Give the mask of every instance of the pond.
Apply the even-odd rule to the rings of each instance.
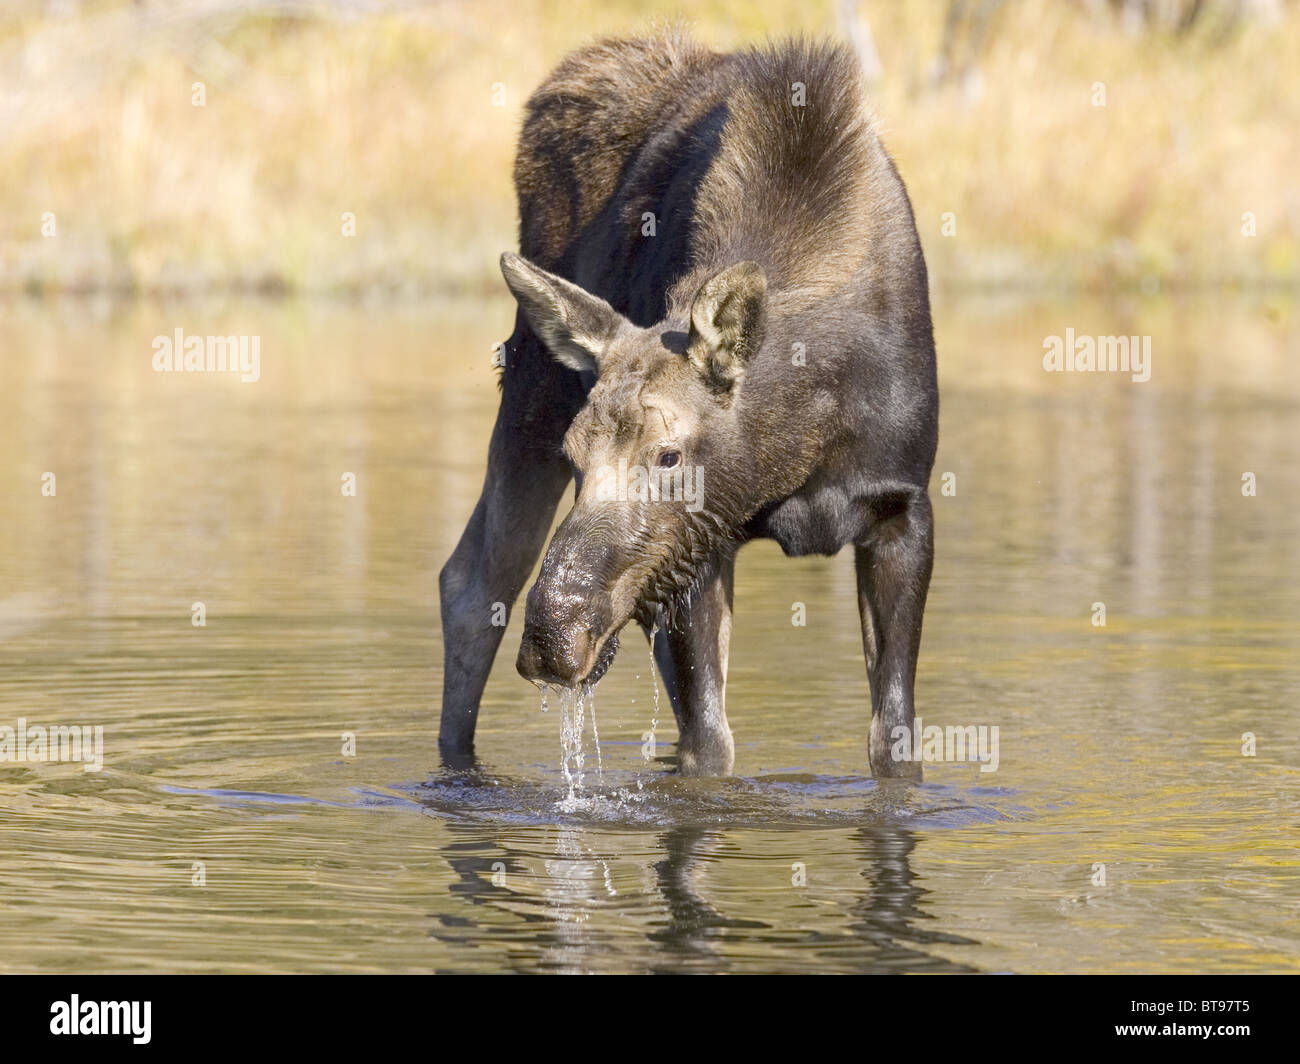
[[[998,728],[996,772],[969,761],[927,764],[923,785],[877,785],[867,767],[868,698],[850,557],[787,559],[773,543],[750,544],[739,556],[727,710],[737,744],[733,777],[683,780],[671,771],[675,726],[665,697],[657,708],[646,640],[632,630],[594,696],[599,766],[588,713],[583,788],[570,799],[561,758],[561,710],[514,673],[523,610],[514,613],[483,702],[475,762],[443,763],[436,743],[442,675],[436,579],[477,498],[498,393],[490,358],[514,321],[507,299],[343,305],[234,299],[183,303],[9,302],[0,307],[0,727],[103,727],[102,765],[0,760],[0,971],[1213,972],[1300,971],[1300,307],[1278,295],[1115,299],[943,297],[935,303],[942,397],[940,449],[932,486],[938,545],[917,682],[918,711],[927,725]],[[183,334],[258,337],[259,374],[155,372],[154,339]],[[1118,372],[1046,372],[1043,353],[1065,334],[1150,337],[1149,380]]]

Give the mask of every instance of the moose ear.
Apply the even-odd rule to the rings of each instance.
[[[598,372],[600,356],[624,319],[608,303],[566,280],[540,268],[518,255],[506,253],[501,256],[500,264],[506,282],[534,331],[558,361],[574,370]]]
[[[761,266],[753,262],[740,262],[714,275],[701,286],[692,303],[687,356],[714,389],[721,391],[730,390],[743,373],[750,358],[762,343],[766,294],[766,276]]]

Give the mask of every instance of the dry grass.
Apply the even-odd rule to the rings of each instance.
[[[41,291],[262,289],[410,294],[495,287],[495,258],[515,240],[510,166],[523,100],[561,54],[594,35],[635,32],[676,11],[644,0],[493,0],[405,3],[180,0],[138,5],[105,0],[57,17],[31,2],[0,18],[0,289]],[[1155,30],[1132,35],[1106,8],[1069,0],[1008,4],[999,12],[973,77],[937,88],[930,78],[947,4],[863,0],[885,72],[873,105],[911,191],[935,282],[946,285],[1076,285],[1090,287],[1237,282],[1295,284],[1300,276],[1300,190],[1296,167],[1300,108],[1300,15],[1288,5],[1279,25],[1256,19],[1223,39],[1212,28],[1183,37]],[[787,32],[835,33],[837,4],[703,0],[687,10],[697,36],[719,49]],[[1258,237],[1240,235],[1244,211],[1255,212]],[[1107,107],[1091,106],[1092,83],[1105,82]],[[355,212],[356,237],[342,236],[342,212]],[[940,235],[944,211],[956,215],[956,236]],[[195,80],[206,85],[206,107],[190,103]],[[57,236],[41,236],[44,212],[54,213]],[[492,105],[496,83],[505,85],[505,107]]]

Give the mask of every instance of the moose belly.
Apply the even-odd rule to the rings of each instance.
[[[867,523],[866,510],[861,501],[840,489],[825,487],[816,490],[805,490],[763,509],[745,526],[749,538],[769,538],[776,541],[787,556],[834,555],[846,545],[860,539],[865,532]]]

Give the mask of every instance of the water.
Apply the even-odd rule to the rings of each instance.
[[[561,766],[568,789],[567,798],[557,807],[566,811],[579,807],[584,798],[586,751],[584,730],[586,717],[591,716],[592,746],[596,758],[599,782],[603,784],[604,778],[602,758],[595,714],[594,687],[587,683],[575,689],[560,689],[561,719]],[[542,694],[542,713],[547,711],[546,692]]]
[[[1000,768],[931,764],[921,788],[875,784],[866,773],[867,694],[850,558],[786,560],[770,543],[745,548],[738,565],[727,713],[736,735],[736,776],[708,781],[672,776],[674,725],[657,713],[638,632],[600,685],[600,737],[584,732],[583,788],[568,799],[558,718],[512,670],[523,613],[514,615],[481,710],[477,764],[442,763],[436,745],[440,667],[436,576],[476,498],[497,391],[488,359],[514,316],[506,302],[331,308],[251,302],[156,306],[9,303],[0,306],[0,720],[104,726],[105,766],[0,763],[0,971],[1295,971],[1300,968],[1300,592],[1300,311],[1284,298],[1225,297],[1131,303],[943,301],[936,308],[943,394],[941,449],[934,484],[938,553],[916,692],[926,723],[1000,726]],[[182,325],[187,333],[261,335],[258,383],[151,371],[151,338]],[[1152,381],[1042,372],[1043,337],[1065,332],[1153,336]],[[650,715],[660,720],[654,761],[642,754]],[[57,496],[41,496],[44,472],[56,473]],[[1258,494],[1242,496],[1242,473],[1255,473]],[[804,603],[807,627],[791,625],[793,604]]]
[[[649,730],[646,736],[645,756],[648,761],[653,758],[656,747],[656,732],[658,727],[660,710],[660,699],[658,679],[654,654],[654,643],[659,630],[657,623],[651,627],[647,639],[647,645],[649,665],[649,673],[653,705],[653,712]]]

